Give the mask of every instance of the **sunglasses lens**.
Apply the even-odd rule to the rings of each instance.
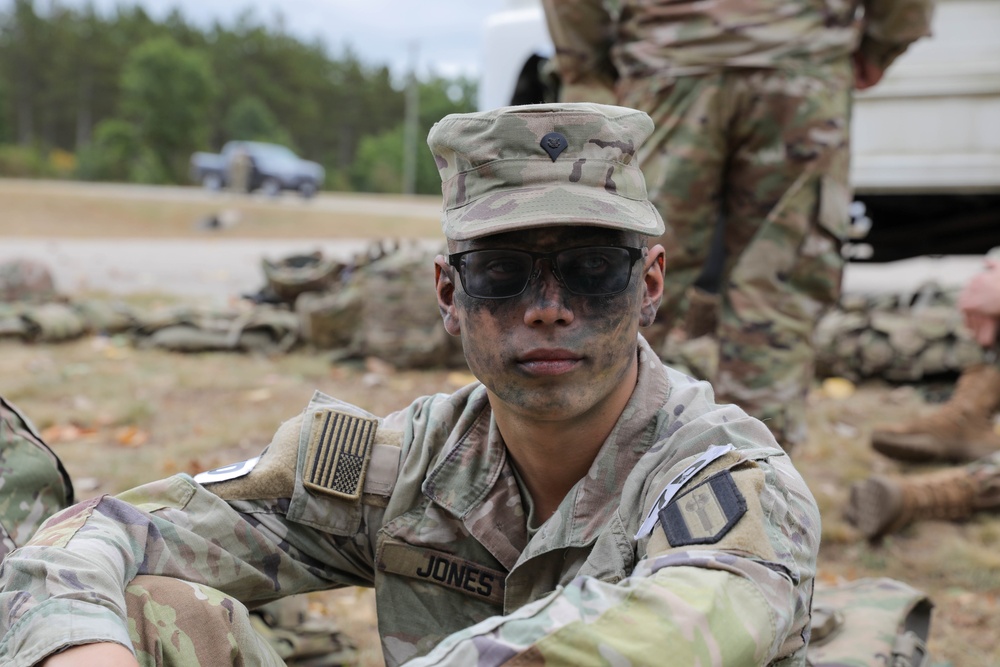
[[[556,255],[556,266],[568,290],[579,295],[598,296],[615,294],[624,290],[629,283],[632,265],[631,256],[628,249],[616,247],[592,247],[565,250]]]
[[[465,254],[462,260],[462,269],[463,283],[467,293],[474,297],[483,298],[504,298],[518,295],[527,284],[532,272],[534,260],[530,253],[508,250],[482,250]]]
[[[563,250],[552,255],[505,249],[471,251],[463,253],[454,262],[459,268],[464,288],[470,296],[489,299],[508,298],[520,294],[528,284],[534,270],[536,259],[548,257],[554,262],[554,268],[560,280],[571,293],[586,296],[605,296],[619,293],[626,289],[630,280],[634,253],[639,250],[619,247],[586,247]]]

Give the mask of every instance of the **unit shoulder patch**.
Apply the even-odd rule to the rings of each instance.
[[[355,501],[361,497],[366,473],[379,423],[377,419],[360,417],[331,409],[321,409],[313,413],[313,422],[310,427],[307,455],[302,476],[303,485],[312,490]]]
[[[747,503],[729,471],[725,470],[712,476],[689,491],[677,497],[659,512],[660,523],[669,542],[672,547],[716,543],[732,528],[747,511]]]

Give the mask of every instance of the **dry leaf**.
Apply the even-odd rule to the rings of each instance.
[[[138,447],[144,444],[148,441],[149,437],[148,433],[134,426],[129,426],[118,429],[115,433],[114,437],[116,442],[121,445],[128,447]]]

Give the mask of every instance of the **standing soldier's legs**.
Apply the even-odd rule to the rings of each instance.
[[[684,77],[671,82],[645,79],[622,81],[618,88],[621,104],[647,112],[654,122],[654,132],[639,150],[638,158],[646,178],[649,197],[664,218],[666,233],[651,243],[661,243],[665,249],[665,277],[664,292],[657,320],[671,327],[683,309],[685,293],[699,276],[709,254],[722,195],[721,180],[725,162],[725,119],[720,113],[721,75]]]
[[[729,136],[733,148],[726,180],[726,247],[727,267],[718,332],[720,351],[718,373],[714,383],[719,400],[734,402],[767,424],[781,445],[789,451],[806,438],[805,399],[814,374],[813,330],[820,317],[839,297],[843,264],[839,248],[848,228],[848,193],[850,70],[846,61],[795,74],[767,71],[727,74],[727,88],[734,96],[734,113]]]
[[[720,344],[719,370],[712,380],[720,400],[734,402],[765,422],[788,450],[805,438],[804,401],[813,373],[812,331],[821,314],[838,299],[843,265],[839,247],[847,228],[850,93],[851,77],[847,59],[794,75],[769,69],[680,78],[669,85],[651,80],[620,82],[620,103],[649,112],[657,128],[639,153],[651,199],[665,218],[666,280],[660,318],[669,322],[678,314],[686,292],[703,270],[720,210],[725,219],[725,265],[722,282],[722,309],[716,334]]]

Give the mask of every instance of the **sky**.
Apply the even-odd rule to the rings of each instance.
[[[486,16],[508,6],[508,0],[77,0],[35,0],[37,8],[42,11],[51,4],[80,8],[90,3],[101,13],[113,11],[119,5],[140,5],[154,18],[161,19],[176,7],[191,23],[208,27],[215,19],[229,26],[245,9],[252,8],[257,18],[268,24],[281,14],[288,32],[307,41],[319,36],[334,55],[349,44],[362,61],[373,65],[386,64],[392,69],[394,76],[401,77],[409,70],[415,54],[418,74],[433,71],[441,76],[477,75],[481,68],[480,42]],[[12,0],[0,0],[0,9],[9,6]]]

